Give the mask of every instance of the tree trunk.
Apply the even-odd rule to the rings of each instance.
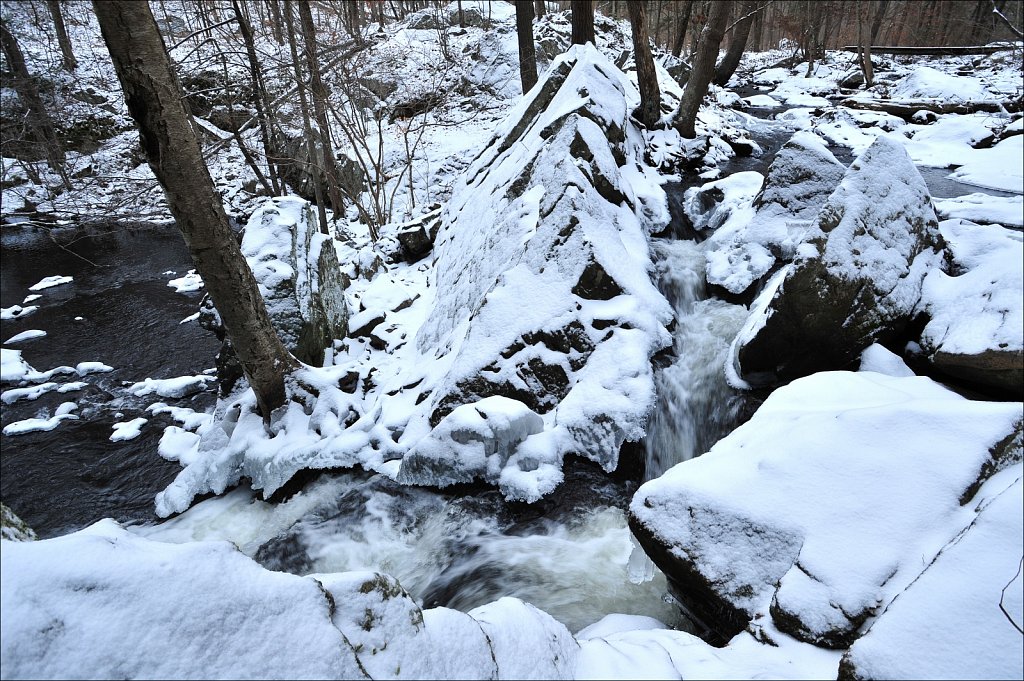
[[[571,16],[571,44],[584,44],[588,42],[596,44],[594,29],[594,0],[570,0]]]
[[[678,19],[678,31],[675,42],[672,49],[672,55],[676,57],[680,57],[684,45],[693,6],[694,0],[686,0],[684,8]]]
[[[272,325],[257,284],[239,248],[211,178],[184,104],[182,92],[147,2],[94,1],[93,6],[120,82],[131,117],[135,120],[150,167],[164,189],[169,207],[187,244],[194,263],[221,318],[254,393],[264,421],[268,423],[272,411],[286,402],[285,378],[299,365],[283,346]]]
[[[867,31],[864,30],[863,11],[866,8],[858,7],[856,9],[857,14],[858,32],[859,59],[866,89],[871,87],[873,83],[873,66],[871,60],[871,41]]]
[[[272,160],[275,154],[274,147],[271,141],[271,132],[270,121],[267,114],[269,106],[267,106],[268,98],[259,65],[251,29],[242,14],[237,0],[232,0],[232,4],[242,37],[246,47],[253,93],[253,102],[255,107],[267,164],[272,190],[275,195],[282,194],[278,179],[280,175],[280,171]]]
[[[280,45],[284,45],[284,36],[283,25],[280,6],[278,5],[279,0],[268,0],[270,6],[272,18],[272,33],[275,41]]]
[[[674,115],[674,126],[684,138],[692,139],[696,137],[695,124],[697,113],[713,77],[720,44],[723,39],[732,4],[731,0],[714,0],[711,4],[709,16],[694,52],[693,69],[687,82],[679,105]]]
[[[538,19],[546,14],[545,0],[534,0],[535,7],[534,9],[535,15]]]
[[[872,22],[868,43],[870,45],[875,45],[890,0],[880,0]]]
[[[333,149],[332,138],[327,116],[327,91],[322,81],[320,72],[314,25],[308,0],[299,0],[299,10],[308,69],[310,73],[312,99],[323,152],[323,168],[326,178],[328,196],[332,209],[335,222],[343,211],[343,206],[339,182],[340,175],[337,169]]]
[[[640,106],[636,113],[638,120],[649,128],[653,127],[661,117],[660,102],[660,94],[654,62],[650,49],[644,0],[627,0],[627,7],[629,14],[640,95]]]
[[[70,188],[70,181],[66,174],[64,167],[65,157],[63,149],[47,109],[41,98],[35,81],[28,69],[24,56],[16,39],[8,30],[4,21],[0,18],[0,45],[5,56],[12,75],[7,84],[15,89],[22,103],[29,112],[28,123],[37,142],[41,145],[49,167],[60,176],[65,187]]]
[[[317,157],[306,90],[306,85],[303,77],[301,64],[299,60],[291,7],[291,0],[285,0],[283,11],[284,20],[299,100],[308,160],[307,174],[313,184],[315,201],[317,208],[320,231],[325,234],[329,233],[326,216],[324,194],[320,172],[316,164]]]
[[[725,56],[717,68],[714,82],[723,88],[732,76],[739,64],[745,48],[753,20],[758,11],[758,3],[754,0],[746,0],[741,6],[742,15],[735,26],[729,46]]]
[[[525,95],[537,82],[538,78],[537,72],[536,57],[532,24],[534,15],[534,5],[533,0],[516,0],[515,4],[517,33],[522,90]]]
[[[62,56],[64,68],[69,71],[74,71],[77,66],[77,62],[73,53],[71,42],[68,36],[59,0],[47,0],[48,7],[53,20],[54,26]]]
[[[465,21],[463,8],[462,4],[462,0],[457,0],[457,8],[459,24],[460,28],[465,28]]]

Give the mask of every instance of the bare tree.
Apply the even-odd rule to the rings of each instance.
[[[732,4],[732,0],[710,0],[710,11],[707,22],[703,28],[697,45],[694,50],[693,69],[687,82],[679,105],[674,115],[674,126],[684,138],[692,138],[696,137],[695,126],[697,113],[713,77],[720,44],[723,39]]]
[[[571,44],[584,44],[588,42],[596,44],[594,28],[594,0],[570,0],[571,16]]]
[[[686,0],[683,4],[684,8],[677,18],[677,35],[672,50],[672,55],[678,57],[681,55],[685,40],[694,2],[694,0]]]
[[[61,51],[64,68],[69,71],[74,71],[78,65],[72,49],[72,45],[69,38],[59,0],[47,0],[47,5],[52,18],[59,45]]]
[[[149,165],[164,190],[171,213],[183,235],[195,265],[222,320],[254,393],[264,421],[268,423],[273,410],[286,402],[286,377],[299,366],[283,345],[273,327],[253,275],[240,250],[204,160],[175,73],[148,3],[95,0],[93,6],[106,44],[123,89],[130,115],[135,120]]]
[[[535,0],[535,14],[538,19],[546,14],[545,0]]]
[[[654,62],[651,53],[647,28],[647,19],[644,0],[626,0],[632,31],[632,36],[639,89],[641,98],[637,118],[648,128],[653,127],[661,116],[660,103],[660,94]]]
[[[741,16],[734,26],[727,52],[717,68],[714,81],[718,85],[724,87],[732,76],[739,64],[746,46],[752,23],[755,16],[759,10],[757,0],[745,0],[740,7]]]
[[[9,31],[5,22],[0,18],[0,44],[13,76],[9,83],[16,91],[22,103],[28,111],[28,123],[33,135],[42,148],[49,167],[60,176],[65,187],[70,188],[70,181],[64,169],[65,157],[62,144],[58,138],[47,108],[41,98],[35,80],[29,71],[22,51],[16,39]]]
[[[521,81],[523,94],[527,92],[536,84],[538,79],[532,22],[534,17],[534,7],[533,0],[516,0],[515,7]]]

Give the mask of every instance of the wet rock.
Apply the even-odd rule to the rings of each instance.
[[[755,302],[753,312],[734,343],[733,365],[738,375],[751,387],[780,384],[814,372],[846,367],[871,343],[896,337],[907,329],[920,299],[923,279],[930,269],[942,267],[942,241],[926,185],[900,144],[880,136],[853,164],[819,213],[816,233],[798,247],[794,263],[776,275]]]

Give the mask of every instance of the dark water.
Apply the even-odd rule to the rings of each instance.
[[[21,304],[32,285],[48,275],[72,275],[75,282],[39,291],[38,310],[26,318],[0,321],[0,335],[4,340],[27,329],[45,330],[47,336],[3,347],[20,350],[24,359],[38,371],[95,360],[115,368],[107,373],[53,377],[53,382],[87,381],[91,386],[79,392],[49,393],[34,401],[22,400],[2,407],[1,425],[28,418],[50,415],[60,402],[77,401],[79,420],[65,420],[53,431],[0,437],[0,498],[43,537],[66,533],[107,516],[123,521],[153,519],[153,496],[170,482],[180,467],[157,456],[157,443],[168,418],[145,413],[145,407],[159,400],[202,411],[214,401],[210,393],[172,401],[153,394],[138,398],[125,392],[126,386],[144,379],[197,374],[212,366],[219,343],[195,322],[177,323],[195,312],[201,293],[179,294],[166,284],[169,279],[186,274],[192,264],[180,234],[173,225],[77,229],[5,224],[0,230],[0,303],[4,307]],[[140,417],[149,419],[138,438],[122,442],[109,442],[113,423]]]

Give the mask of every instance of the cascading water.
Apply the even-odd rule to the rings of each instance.
[[[648,425],[646,444],[646,479],[656,478],[676,464],[700,455],[736,425],[742,406],[742,397],[726,383],[723,367],[727,357],[729,346],[748,314],[745,307],[705,297],[705,257],[702,244],[688,240],[665,240],[654,243],[659,279],[659,288],[673,306],[676,316],[676,324],[673,336],[673,361],[656,372],[655,381],[659,399]]]

